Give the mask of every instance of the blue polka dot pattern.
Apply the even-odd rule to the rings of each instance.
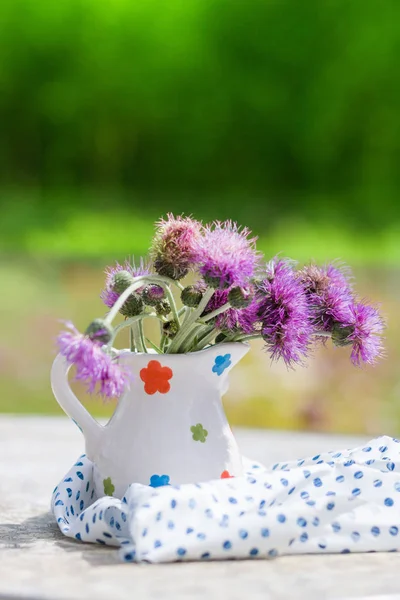
[[[277,517],[278,522],[280,523],[284,523],[286,520],[286,516],[283,514],[278,514]]]
[[[246,476],[193,484],[171,485],[164,480],[156,487],[132,484],[121,501],[115,497],[104,497],[102,488],[97,498],[93,464],[84,456],[80,457],[53,492],[52,510],[61,532],[79,542],[89,542],[120,547],[120,558],[127,562],[153,562],[242,558],[274,558],[279,555],[300,553],[333,552],[346,554],[350,552],[400,551],[400,526],[396,516],[400,497],[400,444],[391,438],[381,437],[359,448],[338,452],[315,453],[309,458],[278,463],[268,469],[257,463],[245,461]],[[149,473],[147,482],[151,483],[154,473]]]

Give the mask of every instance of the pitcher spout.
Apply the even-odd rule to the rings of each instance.
[[[228,385],[228,375],[232,368],[246,355],[250,348],[249,344],[238,342],[231,342],[209,347],[197,353],[193,353],[193,356],[199,357],[202,354],[202,371],[205,377],[209,380],[219,381],[222,393],[226,392]]]

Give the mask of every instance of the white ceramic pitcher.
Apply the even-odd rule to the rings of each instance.
[[[94,477],[97,496],[106,494],[121,498],[130,483],[137,482],[155,487],[208,480],[242,475],[242,462],[241,455],[226,418],[221,399],[228,388],[227,376],[232,367],[247,353],[249,345],[241,343],[227,343],[186,354],[144,354],[121,350],[120,361],[128,365],[133,375],[133,379],[129,389],[119,400],[113,415],[105,426],[100,425],[88,412],[71,390],[68,380],[69,366],[61,355],[56,356],[51,375],[53,392],[59,404],[81,429],[85,438],[87,456],[94,464]]]

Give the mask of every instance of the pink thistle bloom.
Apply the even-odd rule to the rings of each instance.
[[[237,224],[230,221],[218,222],[206,227],[202,236],[198,239],[196,247],[196,262],[200,265],[199,270],[207,285],[224,290],[234,286],[246,287],[253,276],[260,257],[256,250],[255,243],[257,238],[249,238],[250,232],[247,228],[240,229]]]
[[[218,329],[233,331],[238,329],[238,309],[229,308],[215,317],[215,324]],[[201,316],[205,316],[208,314],[221,307],[228,302],[228,296],[229,290],[219,290],[217,289],[207,304],[206,308]],[[203,287],[206,287],[205,283]]]
[[[81,334],[71,322],[66,324],[70,331],[62,331],[57,339],[60,352],[66,359],[68,363],[76,367],[76,372],[75,379],[86,383],[88,393],[93,393],[98,383],[100,385],[99,394],[109,398],[119,396],[123,393],[129,384],[130,374],[119,365],[115,361],[112,357],[101,350],[101,342],[89,338],[91,337]]]
[[[297,277],[290,262],[286,260],[279,260],[275,259],[267,265],[266,275],[262,281],[258,282],[256,296],[258,303],[258,320],[262,320],[262,335],[271,354],[273,360],[283,359],[287,365],[291,366],[295,363],[302,363],[308,353],[311,335],[313,330],[310,318],[310,312],[303,286]]]
[[[154,262],[154,268],[160,275],[169,277],[175,280],[179,280],[186,276],[190,269],[194,266],[195,258],[195,245],[201,234],[202,227],[201,223],[189,217],[175,217],[169,213],[166,220],[162,219],[156,223],[156,231],[152,245],[151,252]]]
[[[350,272],[344,267],[340,268],[332,264],[321,267],[311,264],[300,270],[297,275],[303,286],[307,295],[312,314],[312,321],[317,331],[331,332],[336,325],[346,319],[349,306],[353,303],[354,297],[350,281]]]
[[[375,364],[379,358],[383,358],[384,350],[382,340],[382,336],[385,326],[384,322],[378,311],[374,306],[362,302],[358,302],[351,305],[347,312],[347,320],[345,317],[340,325],[346,337],[343,344],[344,345],[352,344],[351,360],[354,365],[360,366],[361,362],[368,364]],[[340,334],[340,328],[336,331]]]
[[[111,308],[119,298],[120,294],[113,290],[113,282],[115,274],[122,271],[127,271],[132,277],[136,277],[144,275],[150,275],[151,271],[149,264],[146,264],[142,258],[141,258],[138,266],[128,261],[128,260],[122,265],[117,262],[115,266],[107,267],[105,268],[106,278],[105,287],[100,296],[105,305]],[[140,292],[140,289],[135,293]]]

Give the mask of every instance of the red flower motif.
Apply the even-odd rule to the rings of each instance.
[[[226,470],[224,470],[221,474],[221,479],[228,478],[232,478],[235,476],[230,475],[230,473]]]
[[[163,367],[158,360],[151,360],[148,364],[147,368],[143,368],[140,372],[140,378],[145,384],[144,389],[147,394],[152,395],[156,393],[157,391],[164,394],[169,392],[170,388],[169,380],[172,378],[173,374],[172,370],[168,367]]]

